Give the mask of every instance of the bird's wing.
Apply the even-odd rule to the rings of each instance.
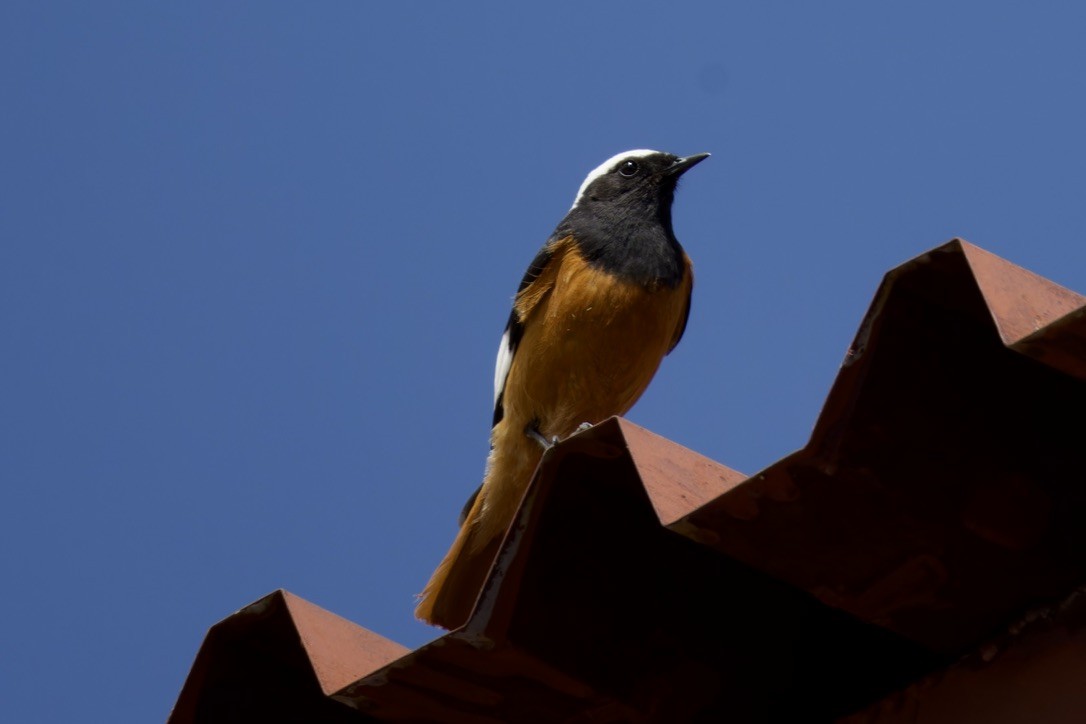
[[[549,293],[553,287],[556,277],[555,270],[567,248],[572,242],[572,237],[553,238],[541,248],[527,269],[518,288],[511,313],[500,343],[495,367],[494,390],[494,407],[493,426],[497,425],[503,417],[503,390],[519,343],[523,335],[525,322],[531,312]]]

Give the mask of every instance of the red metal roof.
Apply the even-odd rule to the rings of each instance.
[[[1086,577],[1086,340],[1086,299],[957,239],[888,273],[863,323],[806,447],[749,478],[620,419],[612,419],[559,444],[545,456],[472,614],[462,627],[412,652],[280,591],[213,626],[170,719],[174,722],[229,720],[221,712],[244,712],[243,720],[509,722],[825,721],[855,712],[977,647],[1031,607],[1063,597]]]
[[[937,672],[860,712],[841,720],[840,724],[961,724],[968,721],[990,724],[1078,724],[1086,719],[1086,606],[1086,586],[1055,604],[1032,610],[1001,634],[947,669]]]

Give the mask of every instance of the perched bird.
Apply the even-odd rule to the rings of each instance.
[[[594,424],[629,410],[646,388],[662,360],[678,343],[686,326],[693,282],[691,263],[673,233],[671,209],[678,178],[710,154],[681,157],[653,150],[633,150],[613,156],[587,175],[570,210],[531,263],[520,284],[498,352],[494,386],[494,412],[490,452],[483,483],[462,511],[460,532],[421,595],[415,614],[421,619],[452,630],[466,622],[503,538],[545,448],[587,423]]]

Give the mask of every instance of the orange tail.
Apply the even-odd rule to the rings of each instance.
[[[541,456],[541,447],[516,429],[516,434],[509,435],[506,425],[500,423],[494,430],[494,447],[491,452],[486,479],[451,547],[422,592],[415,613],[419,619],[451,630],[463,625],[469,617],[495,558],[506,531],[515,516],[525,489]]]
[[[501,541],[501,536],[492,536],[490,540],[484,540],[483,531],[478,524],[482,506],[483,495],[479,495],[451,547],[433,574],[420,596],[420,600],[414,614],[423,621],[452,630],[464,624],[470,615],[496,555]]]

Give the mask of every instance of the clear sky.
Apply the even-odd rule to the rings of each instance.
[[[629,147],[714,155],[684,177],[675,206],[675,230],[695,262],[697,281],[687,334],[630,417],[638,423],[739,470],[753,473],[803,444],[883,272],[957,235],[1080,292],[1086,289],[1086,4],[985,2],[875,3],[617,3],[513,3],[55,2],[7,0],[0,5],[0,618],[0,704],[7,722],[161,722],[172,705],[208,626],[280,586],[412,648],[440,634],[412,620],[413,600],[454,535],[459,506],[480,480],[487,448],[494,356],[513,292],[527,264],[566,210],[587,171]]]

